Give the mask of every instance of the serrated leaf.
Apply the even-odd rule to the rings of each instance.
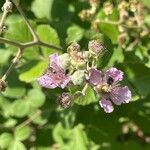
[[[45,43],[51,44],[57,46],[61,45],[60,44],[59,38],[57,33],[54,28],[53,28],[49,25],[39,25],[37,28],[37,33],[42,41],[47,42]],[[50,54],[58,52],[58,53],[60,52],[61,54],[61,51],[55,50],[50,48],[42,47],[42,52],[43,54],[46,58],[49,57]]]
[[[38,0],[34,0],[31,7],[32,12],[34,13],[37,18],[44,18],[51,19],[51,13],[52,5],[54,0],[43,0],[45,1]]]
[[[37,80],[37,78],[41,76],[47,68],[48,66],[48,61],[46,60],[42,61],[36,62],[35,63],[34,65],[31,61],[28,65],[27,63],[25,67],[24,65],[25,72],[24,70],[19,76],[19,78],[20,80],[28,83],[33,81]]]
[[[8,27],[9,27],[5,35],[5,37],[13,41],[22,42],[31,42],[33,38],[32,37],[31,33],[23,19],[19,17],[17,17],[15,21],[12,19],[10,19],[7,23]],[[33,47],[27,48],[25,50],[23,54],[23,58],[24,57],[28,59],[37,59],[39,55],[38,51],[38,47],[34,46]],[[17,51],[17,48],[13,46],[9,45],[8,44],[9,49],[14,52],[15,51]],[[35,26],[35,25],[32,21],[33,26]]]
[[[66,42],[69,44],[73,42],[77,42],[81,40],[83,38],[84,34],[84,30],[80,27],[76,25],[72,25],[74,26],[69,27],[67,31],[67,35]]]

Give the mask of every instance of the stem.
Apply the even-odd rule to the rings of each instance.
[[[13,0],[12,0],[14,3],[19,12],[24,19],[24,20],[26,23],[33,37],[34,42],[35,41],[39,41],[39,37],[38,36],[34,30],[31,24],[25,14],[20,6],[21,5],[15,2],[17,1]]]
[[[3,26],[8,13],[8,11],[4,11],[4,12],[0,21],[0,36],[2,34],[3,30]]]
[[[4,43],[12,45],[20,48],[25,48],[23,49],[37,45],[46,47],[58,50],[62,50],[62,48],[52,45],[45,43],[41,41],[35,41],[24,43],[17,42],[4,38],[0,37],[0,43]]]
[[[15,57],[12,62],[12,63],[9,67],[7,71],[5,73],[1,79],[1,80],[5,81],[8,76],[10,73],[14,68],[16,64],[17,64],[21,57],[23,52],[23,49],[19,48],[17,53]]]
[[[12,45],[18,47],[22,47],[22,44],[8,39],[0,37],[0,43],[4,43]]]
[[[123,27],[132,29],[135,28],[140,28],[140,26],[131,26],[121,23],[123,22],[118,21],[114,21],[106,20],[107,21],[103,20],[100,20],[100,23],[106,24],[110,24],[118,26],[119,25],[123,26]]]
[[[42,114],[42,111],[40,110],[36,111],[38,112],[34,112],[36,113],[32,115],[31,118],[29,118],[16,127],[17,128],[22,128],[28,125],[29,124],[41,114]]]

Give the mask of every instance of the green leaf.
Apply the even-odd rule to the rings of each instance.
[[[4,133],[0,135],[0,148],[2,149],[7,148],[10,143],[13,139],[13,138],[12,134],[8,133]]]
[[[13,19],[9,19],[9,21],[7,23],[8,27],[9,27],[5,35],[5,37],[13,41],[22,42],[30,42],[32,41],[32,37],[31,33],[23,19],[19,17],[15,18],[14,17],[14,16],[11,17],[17,20],[14,21]],[[23,58],[24,57],[27,59],[37,59],[39,57],[38,48],[39,47],[33,46],[35,47],[26,48],[26,49],[23,54]],[[13,46],[9,45],[8,44],[8,48],[12,51],[17,51],[17,48]],[[32,22],[30,23],[34,26],[36,25]]]
[[[148,16],[145,16],[144,21],[150,28],[150,15],[146,15]]]
[[[24,71],[22,71],[22,72],[19,76],[19,78],[20,80],[28,83],[33,81],[37,80],[37,78],[41,76],[47,68],[48,66],[48,60],[42,60],[44,61],[34,62],[36,63],[30,62],[24,66]]]
[[[25,95],[26,89],[22,86],[17,86],[19,87],[15,86],[17,87],[7,87],[5,92],[3,92],[4,96],[12,98],[20,98]]]
[[[111,67],[115,65],[115,63],[123,63],[124,59],[123,49],[119,47],[118,48],[114,48],[113,53],[110,59],[109,60],[108,65],[107,63],[107,67]]]
[[[142,98],[146,98],[149,95],[150,83],[149,77],[150,73],[150,69],[146,67],[142,64],[138,64],[138,67],[135,67],[135,64],[128,64],[126,72],[127,73],[130,80],[136,88],[138,91]]]
[[[58,123],[55,127],[53,131],[53,137],[55,141],[56,142],[62,145],[64,144],[64,140],[62,139],[66,139],[66,140],[70,138],[71,134],[70,130],[64,128],[61,123]]]
[[[2,64],[6,64],[8,61],[12,53],[10,50],[4,49],[0,49],[0,56],[2,56],[4,57],[1,57],[0,62],[0,66]]]
[[[79,105],[84,105],[82,106],[87,105],[96,101],[97,101],[97,99],[94,93],[94,89],[93,91],[92,87],[88,86],[87,90],[85,92],[85,96],[80,96],[79,98],[75,99],[75,103],[77,103]]]
[[[41,107],[44,103],[45,101],[45,96],[43,92],[41,90],[37,89],[32,89],[34,90],[30,90],[28,94],[26,99],[29,101],[30,106],[34,107],[35,108]]]
[[[150,5],[149,0],[140,0],[146,7],[150,8]]]
[[[73,42],[77,42],[81,40],[83,38],[84,34],[84,30],[80,27],[76,25],[72,25],[74,26],[69,27],[67,31],[67,35],[66,42],[69,44]]]
[[[74,128],[73,131],[73,142],[74,140],[73,149],[76,150],[80,150],[78,149],[83,150],[87,150],[89,146],[89,141],[85,132],[84,131],[84,126],[81,124],[80,124]]]
[[[17,123],[17,120],[11,118],[7,120],[4,124],[4,125],[6,128],[10,128],[14,127]]]
[[[34,2],[32,4],[31,9],[33,13],[34,13],[37,18],[44,18],[51,19],[51,10],[53,5],[53,1],[55,0],[43,0],[45,1],[38,0],[34,0]]]
[[[8,150],[27,150],[25,146],[22,142],[15,140],[12,142],[11,142],[8,148]]]
[[[25,117],[27,114],[28,116],[28,114],[30,111],[30,106],[27,101],[23,100],[18,100],[14,101],[14,103],[12,105],[12,115],[19,118]]]
[[[113,44],[117,44],[118,37],[119,33],[117,26],[109,23],[101,23],[101,21],[99,25],[100,27],[100,31],[101,31],[108,36],[111,40]],[[113,12],[110,17],[110,20],[114,21],[118,21],[118,11],[115,9],[114,8]],[[101,10],[98,15],[99,19],[101,20],[105,20],[106,16],[102,10]]]
[[[22,127],[18,128],[20,127],[16,128],[15,132],[15,136],[16,140],[21,141],[23,141],[27,139],[28,137],[29,139],[29,135],[30,136],[32,131],[30,127],[26,126]]]
[[[59,38],[57,32],[49,25],[39,25],[37,28],[37,33],[42,41],[47,42],[45,43],[51,44],[57,46],[61,45],[60,44]],[[62,51],[55,50],[50,48],[42,47],[42,51],[43,55],[47,58],[50,54],[58,52],[58,53]]]

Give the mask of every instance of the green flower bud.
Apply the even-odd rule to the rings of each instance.
[[[70,65],[70,57],[68,53],[65,53],[61,55],[60,54],[58,58],[59,62],[58,62],[61,68],[63,68],[65,71]]]
[[[71,77],[72,81],[74,85],[82,85],[85,79],[85,70],[78,70],[76,71],[75,71],[73,75]]]

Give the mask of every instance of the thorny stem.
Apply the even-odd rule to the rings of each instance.
[[[32,27],[24,12],[23,11],[20,6],[19,1],[13,0],[12,0],[15,5],[17,8],[19,12],[24,19],[24,20],[26,23],[33,37],[33,41],[24,43],[22,43],[14,41],[1,37],[0,38],[0,43],[4,43],[12,45],[16,47],[18,47],[18,51],[14,59],[13,60],[12,64],[11,64],[6,72],[1,79],[1,80],[5,81],[8,76],[10,73],[14,68],[19,61],[22,56],[23,52],[24,52],[25,48],[31,47],[36,45],[38,46],[42,46],[58,50],[62,50],[61,48],[53,45],[48,44],[40,40],[38,36]],[[5,10],[2,17],[0,21],[0,35],[1,33],[1,32],[5,19],[7,15],[8,11]],[[8,0],[5,1],[8,2]]]
[[[15,2],[17,1],[13,0],[12,0],[14,3],[17,9],[23,18],[27,25],[33,37],[34,42],[35,41],[39,41],[39,37],[38,36],[32,27],[32,26],[29,21],[25,14],[20,6],[21,5]]]

